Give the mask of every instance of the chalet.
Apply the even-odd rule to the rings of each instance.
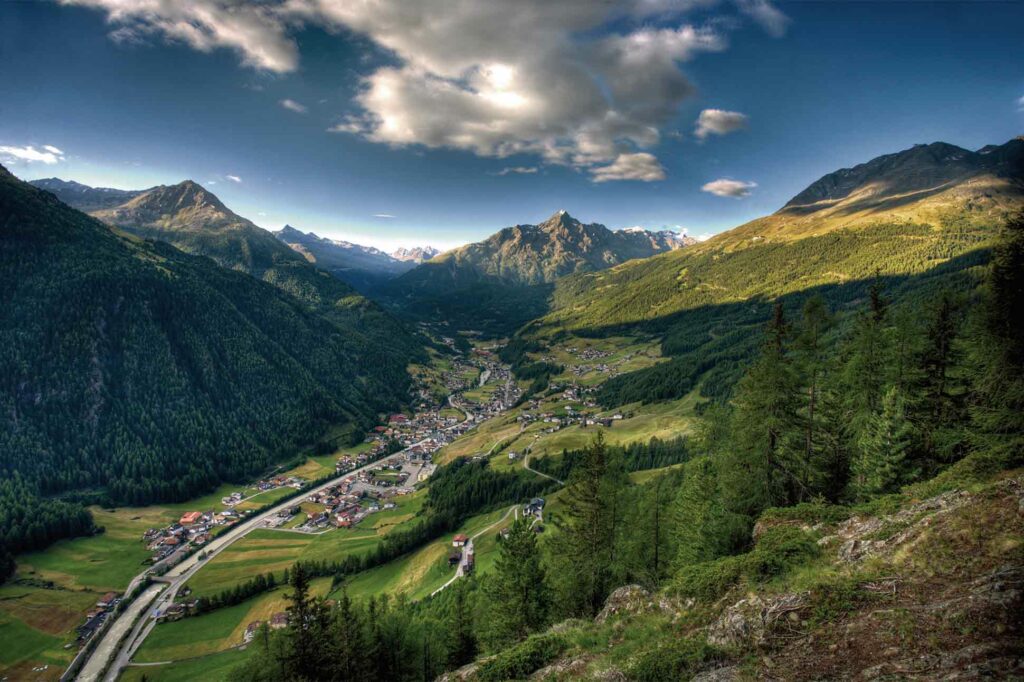
[[[118,598],[118,594],[114,592],[107,592],[95,605],[101,608],[108,608],[114,604]]]
[[[270,623],[270,628],[276,630],[285,628],[288,624],[288,616],[286,612],[276,612],[271,616]]]
[[[469,539],[466,535],[462,534],[458,534],[453,537],[452,543],[452,547],[460,548],[466,545]]]
[[[262,621],[254,621],[249,623],[245,631],[244,636],[244,642],[249,642],[253,640],[256,634],[264,622]]]
[[[195,511],[191,511],[183,514],[178,523],[182,526],[189,526],[194,524],[198,522],[202,517],[201,512]]]
[[[164,545],[173,547],[179,545],[181,541],[178,537],[172,535],[168,537],[164,538],[163,543]]]

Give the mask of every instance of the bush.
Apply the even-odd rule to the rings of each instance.
[[[660,682],[666,680],[677,680],[688,679],[709,663],[723,659],[723,653],[702,640],[683,639],[656,648],[643,653],[635,663],[630,666],[627,678],[641,682]]]
[[[560,635],[532,635],[527,639],[513,647],[502,652],[492,659],[481,664],[476,673],[476,679],[482,682],[499,682],[505,680],[525,678],[557,657],[568,647],[567,641]]]
[[[752,580],[760,580],[784,574],[797,565],[820,555],[820,549],[812,537],[800,529],[788,526],[781,526],[770,529],[763,534],[752,552],[747,554],[744,569],[745,574]]]
[[[753,550],[745,554],[726,557],[683,567],[676,576],[675,589],[681,596],[694,598],[703,601],[712,601],[719,598],[743,579],[753,582],[760,582],[787,573],[793,568],[819,555],[820,550],[812,536],[794,527],[783,526],[770,529],[764,533]]]
[[[842,522],[849,518],[853,513],[850,508],[842,505],[836,505],[818,501],[800,503],[790,507],[776,507],[765,510],[760,516],[759,521],[767,523],[793,521],[797,521],[810,524],[825,523],[829,524]]]
[[[725,557],[712,561],[685,566],[677,575],[676,586],[680,594],[685,597],[690,597],[704,601],[712,601],[723,595],[739,581],[743,573],[743,566],[746,555]]]

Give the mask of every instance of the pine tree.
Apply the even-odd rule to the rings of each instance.
[[[447,622],[446,634],[447,664],[448,669],[455,669],[473,660],[477,651],[477,644],[472,614],[467,593],[467,581],[463,580],[456,582],[453,588],[453,603]],[[499,557],[498,561],[503,560]]]
[[[880,412],[872,417],[865,426],[858,444],[858,453],[852,465],[852,484],[856,495],[861,499],[892,491],[906,475],[905,462],[912,443],[913,428],[906,416],[904,400],[896,388],[892,386],[883,397]]]
[[[330,649],[329,655],[330,663],[329,667],[330,679],[341,682],[358,681],[366,678],[368,666],[365,657],[366,650],[362,619],[344,588],[338,599],[329,631],[331,636],[322,644]]]
[[[606,443],[600,430],[591,445],[584,450],[579,464],[572,470],[564,492],[565,511],[554,559],[557,564],[557,588],[560,601],[567,615],[594,616],[600,609],[610,589],[615,536],[615,524],[612,497],[618,493],[614,486],[622,479],[615,475],[610,483]]]
[[[714,559],[724,554],[728,547],[728,533],[725,510],[722,504],[716,468],[710,457],[700,457],[687,463],[684,468],[684,478],[676,496],[673,512],[677,551],[675,562],[677,568]]]
[[[799,397],[798,380],[786,351],[789,329],[784,317],[782,305],[777,302],[773,318],[766,329],[766,340],[761,354],[738,384],[734,401],[732,446],[726,454],[727,465],[723,467],[723,488],[731,509],[742,514],[755,515],[766,507],[782,505],[797,501],[809,494],[803,484],[806,474],[803,470],[803,458],[800,454]]]
[[[828,348],[824,338],[832,324],[831,315],[823,299],[817,295],[808,299],[803,307],[801,321],[795,341],[793,354],[800,383],[801,404],[799,417],[802,427],[802,462],[799,468],[802,478],[803,489],[819,492],[829,486],[821,478],[826,474],[825,457],[825,427],[821,408],[823,387],[830,367]]]
[[[545,575],[535,534],[531,523],[525,517],[516,520],[509,529],[507,536],[501,543],[493,579],[487,583],[488,611],[487,641],[492,649],[516,642],[537,631],[546,624],[548,599]]]

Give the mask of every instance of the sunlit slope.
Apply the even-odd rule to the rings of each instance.
[[[973,152],[942,144],[920,146],[823,177],[773,215],[752,221],[695,246],[628,263],[603,271],[563,279],[556,284],[552,312],[532,325],[533,333],[572,329],[595,329],[660,320],[684,311],[784,294],[881,276],[903,276],[923,273],[983,247],[1006,216],[1024,206],[1024,141],[1017,138],[1004,145]]]

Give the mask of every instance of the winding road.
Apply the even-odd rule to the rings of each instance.
[[[465,568],[467,560],[467,555],[472,552],[474,540],[507,520],[510,515],[513,514],[519,505],[514,505],[508,509],[504,515],[495,522],[477,532],[470,537],[462,553],[462,556],[454,576],[441,586],[432,592],[430,596],[433,596],[441,592],[465,574]]]

